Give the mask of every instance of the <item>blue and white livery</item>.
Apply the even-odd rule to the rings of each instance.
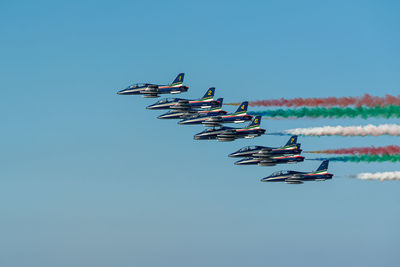
[[[212,108],[218,106],[219,106],[219,102],[213,99],[215,93],[215,89],[216,88],[212,87],[208,89],[203,97],[199,99],[193,100],[178,98],[169,98],[163,99],[153,104],[146,107],[148,109],[157,110],[166,109],[181,110],[204,109]]]
[[[271,175],[261,179],[262,182],[284,182],[288,184],[301,184],[305,181],[324,181],[328,179],[332,179],[333,175],[327,172],[328,168],[329,160],[324,160],[316,171],[312,172],[308,172],[286,171],[280,171],[272,173]]]
[[[220,126],[225,123],[240,123],[248,121],[252,121],[251,120],[253,116],[247,114],[248,101],[245,101],[240,104],[236,112],[229,114],[223,114],[225,115],[217,114],[205,114],[202,116],[198,116],[180,121],[179,124],[184,125],[195,125],[202,124],[209,127],[215,127]]]
[[[256,116],[248,126],[244,128],[223,127],[215,128],[210,128],[206,130],[195,135],[194,138],[196,140],[209,140],[228,141],[232,141],[241,138],[252,138],[260,136],[264,134],[266,130],[260,128],[261,116]]]
[[[148,83],[140,83],[131,85],[124,89],[117,92],[117,94],[122,95],[141,95],[145,98],[154,98],[159,97],[160,94],[176,94],[184,92],[187,92],[189,87],[183,85],[184,73],[180,73],[174,80],[171,84],[167,85],[160,85]]]

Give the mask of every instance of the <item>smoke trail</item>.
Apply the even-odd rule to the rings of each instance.
[[[373,107],[377,106],[400,105],[400,95],[398,96],[386,95],[383,97],[372,96],[368,94],[366,94],[360,97],[342,97],[312,98],[299,98],[287,99],[283,98],[279,99],[261,100],[248,102],[250,106],[265,106],[263,107],[276,106],[299,107],[304,106],[315,107],[319,106],[324,107],[341,106],[339,107],[352,106],[357,106],[355,107],[366,106]],[[229,103],[226,105],[240,105],[240,103]]]
[[[382,181],[395,180],[400,181],[400,171],[397,171],[393,172],[386,172],[368,173],[361,173],[357,175],[350,177],[364,180],[377,180]]]
[[[343,117],[351,118],[360,117],[366,119],[371,117],[390,118],[400,118],[400,106],[392,106],[380,107],[374,107],[372,108],[368,107],[346,108],[340,108],[336,107],[332,108],[311,108],[289,109],[281,109],[261,111],[249,112],[250,115],[259,115],[267,117],[281,117],[286,118],[293,117],[297,118],[308,117],[315,118],[319,117],[326,118],[345,118]]]
[[[320,158],[308,159],[311,160],[323,160],[327,159],[331,161],[352,162],[386,162],[384,161],[396,162],[400,161],[400,154],[395,154],[397,155],[361,155],[355,156],[357,155],[351,156],[346,156],[336,157]]]
[[[372,125],[371,124],[364,126],[330,126],[318,127],[304,128],[300,128],[285,130],[284,134],[298,135],[311,136],[368,136],[379,136],[383,135],[400,136],[400,125],[394,124]]]
[[[353,154],[351,155],[358,154],[380,155],[389,155],[400,154],[400,146],[390,145],[391,146],[379,147],[373,147],[375,146],[367,147],[355,147],[351,148],[331,149],[325,150],[311,151],[306,152],[308,153],[314,153],[335,154]]]

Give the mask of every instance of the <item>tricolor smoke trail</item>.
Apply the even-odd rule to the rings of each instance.
[[[396,162],[400,161],[400,154],[395,154],[397,155],[370,155],[346,156],[336,157],[320,158],[308,159],[311,160],[323,160],[327,159],[331,161],[352,162],[384,162],[388,161],[392,162]]]
[[[325,150],[311,151],[307,151],[307,153],[336,154],[352,154],[350,155],[360,154],[367,155],[365,154],[374,155],[391,155],[400,154],[400,146],[390,145],[391,146],[377,147],[372,146],[370,147],[357,147],[349,148],[331,149]]]
[[[290,129],[283,132],[285,134],[297,135],[310,136],[380,136],[385,135],[396,136],[400,136],[400,125],[395,124],[391,124],[373,125],[370,124],[365,126],[328,126],[320,127],[302,128]]]
[[[400,171],[396,171],[394,172],[386,172],[368,173],[361,173],[357,175],[353,176],[350,176],[350,177],[359,179],[364,180],[375,180],[384,181],[395,180],[400,181]]]
[[[340,108],[336,107],[330,108],[311,108],[289,109],[281,109],[249,112],[249,115],[260,115],[265,117],[269,117],[276,118],[274,117],[289,118],[301,118],[305,117],[316,118],[320,117],[323,118],[351,118],[360,117],[364,119],[373,117],[384,118],[400,118],[400,106],[390,105],[392,106],[380,107],[367,107],[345,108]]]
[[[285,99],[287,98],[252,101],[248,102],[250,106],[262,106],[266,107],[275,106],[298,107],[306,106],[311,107],[329,107],[338,106],[342,107],[349,106],[357,106],[355,107],[365,106],[372,107],[379,106],[381,107],[391,105],[400,105],[400,95],[398,96],[386,95],[383,97],[372,96],[368,94],[366,94],[360,97],[338,97],[316,98],[301,98]],[[229,103],[226,105],[240,105],[240,103]]]

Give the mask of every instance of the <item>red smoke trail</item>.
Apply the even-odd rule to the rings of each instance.
[[[248,102],[250,106],[266,106],[264,107],[273,106],[300,107],[303,106],[315,107],[319,106],[324,107],[340,106],[341,107],[350,106],[354,106],[358,107],[363,106],[373,107],[377,106],[400,105],[400,95],[398,96],[387,95],[383,97],[372,96],[366,93],[363,97],[342,97],[312,98],[299,98],[287,99],[283,98],[279,99],[261,100]],[[231,103],[227,105],[238,105],[241,103]]]
[[[391,146],[379,147],[373,147],[375,146],[367,147],[359,147],[351,148],[335,149],[329,150],[313,151],[309,151],[309,153],[314,153],[335,154],[349,154],[353,155],[358,154],[379,155],[387,155],[400,154],[400,146],[390,145]]]

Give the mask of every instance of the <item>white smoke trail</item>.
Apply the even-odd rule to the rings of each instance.
[[[396,171],[394,172],[386,172],[368,173],[361,173],[355,176],[352,176],[352,177],[363,180],[375,180],[384,181],[395,180],[400,181],[400,171]]]
[[[395,124],[391,124],[373,125],[370,124],[365,126],[330,126],[318,127],[304,128],[300,128],[285,130],[285,134],[286,133],[294,135],[319,136],[329,135],[346,136],[365,136],[369,135],[374,136],[387,135],[396,136],[400,136],[400,125]]]

